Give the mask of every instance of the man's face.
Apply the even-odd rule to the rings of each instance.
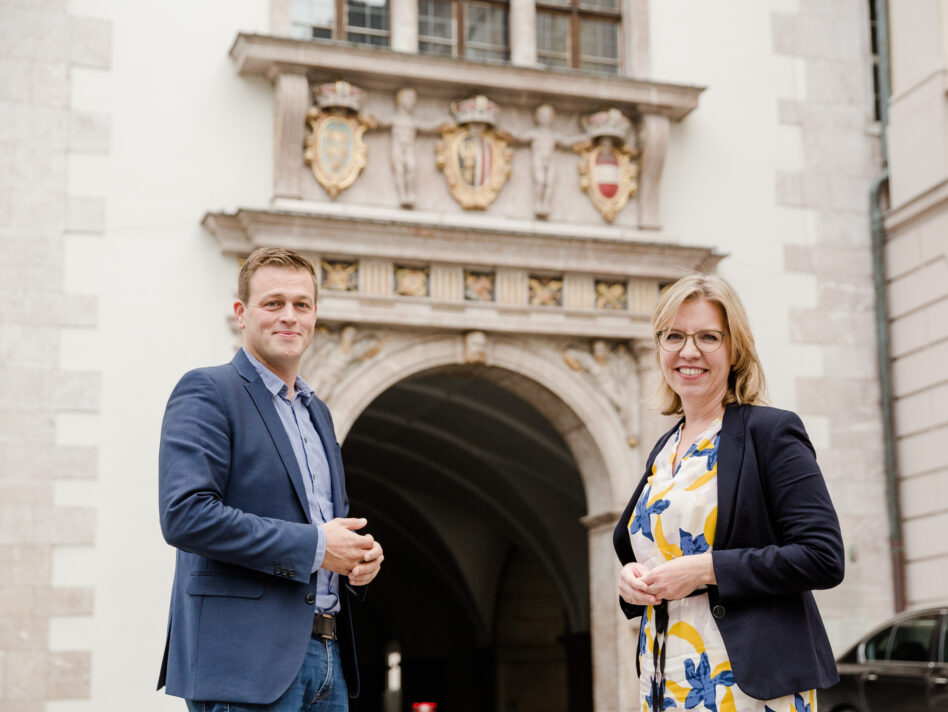
[[[247,303],[237,301],[234,305],[235,318],[243,333],[243,345],[254,357],[284,379],[296,375],[301,357],[313,339],[316,319],[315,288],[311,274],[304,270],[270,265],[265,265],[255,272],[249,281],[250,293]]]

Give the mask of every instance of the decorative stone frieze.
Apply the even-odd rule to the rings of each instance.
[[[561,334],[592,338],[650,339],[649,317],[662,284],[673,280],[690,266],[707,269],[719,259],[708,249],[623,241],[529,235],[428,224],[344,220],[316,214],[240,211],[236,215],[214,214],[206,216],[204,225],[220,239],[224,251],[240,257],[259,246],[286,245],[302,250],[321,266],[323,285],[320,300],[320,318],[323,323],[383,323],[540,334]],[[393,300],[401,307],[392,311]],[[352,252],[340,254],[340,247]]]
[[[696,107],[701,88],[615,76],[585,75],[580,83],[572,75],[529,66],[492,66],[477,62],[275,37],[240,34],[230,51],[240,73],[263,75],[275,84],[275,132],[274,195],[281,199],[322,200],[325,196],[301,170],[298,158],[303,76],[311,82],[318,97],[331,87],[361,87],[353,93],[371,103],[378,118],[359,115],[358,108],[322,106],[309,111],[312,134],[306,138],[306,161],[330,200],[397,206],[404,210],[443,209],[440,190],[417,193],[418,177],[428,175],[426,165],[436,165],[445,175],[448,192],[462,210],[496,210],[504,214],[555,221],[576,219],[575,201],[584,190],[593,202],[594,212],[583,214],[582,221],[615,220],[647,229],[659,228],[659,189],[671,121],[679,121]],[[581,171],[575,183],[554,180],[571,148],[582,155],[573,164]],[[588,120],[586,137],[575,129],[584,115]],[[380,135],[361,139],[367,128],[378,126]],[[500,105],[505,109],[503,126],[495,125]],[[530,153],[530,164],[516,160],[520,151]],[[536,124],[524,128],[523,118],[532,115]],[[529,202],[520,198],[527,190],[533,194]],[[603,97],[609,97],[609,108],[602,111]],[[362,172],[361,187],[351,185]],[[392,86],[398,87],[392,104]],[[617,217],[628,201],[629,209]]]

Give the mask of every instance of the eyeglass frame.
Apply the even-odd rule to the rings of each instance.
[[[677,353],[682,351],[690,338],[694,344],[697,350],[703,353],[713,353],[720,349],[724,342],[724,338],[728,336],[728,333],[713,329],[704,329],[693,333],[689,333],[676,329],[667,329],[656,332],[656,340],[660,348],[665,351],[671,353]],[[698,334],[711,333],[719,334],[721,338],[720,343],[713,349],[709,351],[702,348],[696,338]],[[681,334],[685,337],[679,349],[670,349],[665,347],[662,342],[662,334],[666,334],[672,332],[676,332]]]

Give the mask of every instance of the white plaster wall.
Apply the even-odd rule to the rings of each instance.
[[[728,256],[717,270],[734,284],[747,308],[768,379],[773,405],[794,410],[794,379],[801,375],[820,375],[819,355],[814,348],[790,344],[788,324],[790,308],[815,306],[815,281],[810,277],[784,271],[784,244],[807,242],[810,231],[802,211],[778,206],[775,199],[776,172],[798,170],[803,164],[799,130],[778,124],[778,99],[801,95],[802,70],[795,60],[773,54],[770,22],[773,11],[785,6],[792,11],[796,3],[736,0],[722,13],[720,5],[693,0],[650,3],[653,78],[708,86],[701,96],[699,108],[680,123],[673,124],[662,188],[662,213],[666,232],[687,244],[713,245]],[[807,422],[812,437],[818,438],[818,424]]]
[[[214,239],[200,228],[205,210],[267,205],[271,190],[272,89],[266,82],[238,77],[226,52],[238,31],[267,32],[269,6],[262,0],[145,3],[79,1],[83,13],[112,20],[113,55],[111,72],[74,76],[73,106],[111,112],[112,143],[109,156],[73,158],[69,170],[77,194],[98,192],[107,197],[107,230],[104,236],[72,236],[66,242],[66,285],[99,296],[99,328],[86,336],[74,336],[64,350],[68,367],[93,367],[103,372],[102,408],[99,416],[67,416],[60,423],[62,438],[82,444],[91,442],[100,445],[100,477],[96,483],[67,483],[56,492],[63,504],[92,500],[98,505],[96,547],[69,550],[54,562],[54,579],[61,586],[78,579],[96,587],[92,622],[64,619],[54,621],[50,642],[59,649],[92,646],[92,700],[48,702],[50,712],[183,709],[183,702],[154,691],[163,648],[174,556],[161,537],[157,515],[157,455],[160,421],[171,387],[188,368],[229,360],[234,342],[225,317],[235,290],[236,262],[221,256]]]

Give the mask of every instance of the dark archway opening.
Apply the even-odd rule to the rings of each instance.
[[[384,545],[386,558],[382,574],[371,586],[366,603],[354,608],[363,694],[350,707],[360,711],[410,712],[413,702],[435,702],[439,712],[506,711],[581,712],[592,709],[587,538],[579,519],[587,512],[582,482],[573,457],[556,429],[532,405],[499,384],[498,371],[480,367],[440,370],[403,380],[379,396],[360,416],[346,438],[343,449],[352,515],[368,517],[370,530]]]

